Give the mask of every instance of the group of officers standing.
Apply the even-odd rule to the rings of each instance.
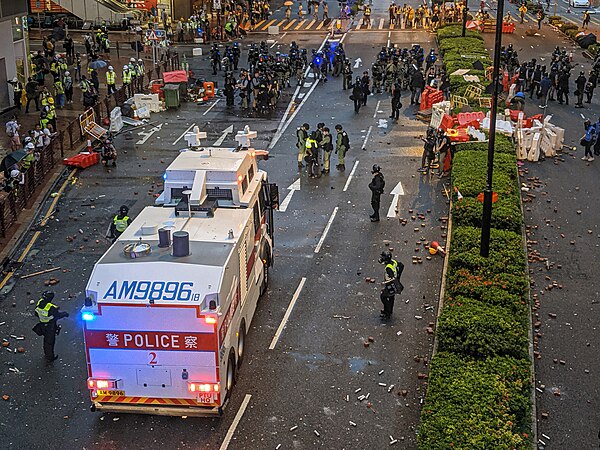
[[[307,122],[296,130],[298,154],[298,169],[302,170],[306,163],[307,171],[310,178],[318,178],[322,173],[326,174],[330,172],[331,153],[335,151],[338,160],[335,168],[340,171],[345,171],[345,156],[350,147],[348,134],[343,129],[341,124],[335,125],[335,148],[334,146],[332,133],[328,127],[323,123],[318,123],[316,130],[310,132],[310,126]]]

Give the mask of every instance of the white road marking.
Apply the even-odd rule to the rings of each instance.
[[[378,28],[379,30],[383,29],[385,19],[381,18],[379,24]]]
[[[278,328],[273,338],[269,347],[269,350],[273,350],[275,347],[279,339],[282,332],[286,325],[290,315],[299,297],[304,285],[306,281],[306,277],[302,277],[298,286],[294,293],[290,303]]]
[[[173,143],[172,145],[176,145],[185,135],[188,132],[197,124],[193,123],[195,124],[190,125],[190,127],[183,132]]]
[[[357,161],[355,161],[354,165],[351,171],[343,189],[343,192],[346,192],[348,189],[351,181],[353,177],[357,167],[359,163],[358,159]]]
[[[216,104],[220,102],[221,99],[217,99],[202,115],[204,116],[205,115],[216,106]]]
[[[374,118],[376,118],[377,114],[378,113],[381,101],[382,100],[378,100],[375,110],[373,117]]]
[[[273,149],[276,144],[288,127],[302,107],[306,101],[310,96],[316,87],[319,83],[318,78],[313,84],[311,88],[303,99],[302,101],[285,124],[280,131],[276,133],[268,147],[269,150]]]
[[[135,145],[141,145],[145,143],[156,132],[161,130],[163,124],[162,123],[152,128],[147,132],[141,131],[143,132],[138,132],[138,135],[143,136],[143,138],[137,141]]]
[[[314,251],[314,253],[319,253],[331,226],[336,216],[338,209],[337,205],[333,211],[328,222],[320,239]]]
[[[372,131],[372,126],[370,126],[368,130],[364,140],[363,142],[362,149],[366,149],[366,144],[369,138]]]
[[[279,40],[276,41],[269,47],[272,48],[279,43]],[[280,38],[280,40],[284,38],[287,34],[287,32],[285,32]],[[283,23],[283,22],[284,21],[280,22]]]
[[[356,27],[357,30],[360,29],[363,23],[363,19],[361,19],[363,18],[359,19]]]
[[[359,67],[362,63],[362,59],[361,58],[357,58],[355,61],[353,68],[355,69]]]
[[[221,136],[212,144],[212,146],[217,147],[221,145],[222,145],[228,134],[233,132],[233,125],[231,125],[223,131]]]
[[[222,444],[221,445],[219,450],[226,450],[229,445],[237,427],[245,411],[252,396],[251,394],[246,394],[242,403],[228,431]]]
[[[390,47],[391,37],[391,31],[389,31],[388,34],[387,46],[388,48]]]
[[[301,188],[300,182],[300,178],[299,178],[287,188],[290,192],[288,194],[281,203],[278,210],[280,212],[285,212],[292,198],[295,191],[299,191]]]
[[[393,199],[388,211],[387,216],[389,218],[394,218],[397,216],[397,212],[399,197],[404,195],[404,191],[401,182],[398,183],[391,192]]]

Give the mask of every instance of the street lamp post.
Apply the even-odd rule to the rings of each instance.
[[[462,37],[465,37],[466,35],[466,25],[467,21],[468,5],[468,0],[464,0],[463,12],[462,17]]]
[[[493,66],[492,82],[493,88],[491,104],[490,121],[490,127],[488,147],[488,160],[486,186],[484,192],[480,254],[483,258],[489,256],[491,225],[492,203],[492,185],[496,123],[498,94],[500,83],[499,77],[500,73],[500,58],[502,42],[502,27],[504,4],[504,0],[499,0],[497,9]]]

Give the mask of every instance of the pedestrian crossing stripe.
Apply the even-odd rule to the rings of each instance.
[[[279,27],[285,22],[286,22],[287,19],[284,19],[280,21],[277,25]]]
[[[314,18],[305,28],[305,30],[309,30],[314,24],[316,21]]]
[[[356,29],[360,29],[363,23],[363,19],[361,17],[358,21],[356,28]]]
[[[256,24],[254,28],[255,30],[259,29],[259,28],[265,21],[266,20],[262,20]]]
[[[379,24],[378,29],[383,29],[385,21],[383,18],[381,18]]]
[[[287,25],[285,25],[283,29],[286,30],[288,30],[296,21],[296,19],[292,19]]]
[[[317,26],[316,30],[320,30],[323,27],[325,23],[325,21],[321,21],[321,23]]]
[[[268,27],[272,25],[276,20],[277,19],[274,19],[270,21],[265,25],[264,26],[261,30],[264,31],[268,29]]]
[[[302,20],[294,29],[295,30],[299,30],[306,21],[306,19]]]

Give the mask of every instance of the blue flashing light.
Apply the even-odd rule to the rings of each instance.
[[[92,312],[83,312],[82,315],[82,320],[86,321],[90,321],[94,320],[95,316]]]
[[[315,64],[317,65],[321,65],[322,61],[323,60],[319,57],[316,57],[314,60]]]
[[[167,173],[165,172],[162,177],[164,178],[162,179],[166,181],[167,179]]]

